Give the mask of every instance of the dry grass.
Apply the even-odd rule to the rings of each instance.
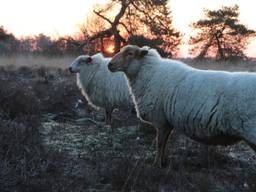
[[[26,66],[34,68],[47,67],[66,69],[71,62],[72,62],[75,57],[70,56],[52,57],[30,55],[24,56],[26,55],[20,55],[16,56],[10,56],[12,57],[5,56],[1,56],[0,59],[0,66],[4,66],[8,68],[9,69],[17,69],[17,67]],[[202,69],[220,70],[229,71],[252,71],[250,72],[256,71],[256,61],[244,61],[240,60],[234,61],[216,61],[208,59],[203,60],[185,59],[180,59],[184,62],[194,67]]]
[[[182,61],[196,68],[208,70],[218,70],[234,72],[235,71],[247,71],[252,72],[256,71],[256,61],[244,61],[240,60],[234,61],[216,61],[208,59],[202,60],[184,59],[182,59]]]
[[[36,68],[43,67],[41,66],[47,67],[51,67],[65,69],[72,61],[75,57],[68,56],[56,57],[37,56],[29,55],[27,56],[23,55],[20,55],[16,56],[10,56],[12,57],[5,56],[1,56],[0,59],[0,66],[5,66],[10,69],[16,69],[17,67],[26,66]]]
[[[146,134],[138,131],[136,127],[118,127],[114,135],[110,135],[110,127],[91,124],[76,124],[77,120],[84,116],[95,119],[99,112],[91,110],[83,99],[76,85],[74,76],[62,70],[74,59],[70,57],[56,58],[24,56],[13,58],[0,58],[0,168],[0,191],[117,191],[134,191],[139,192],[150,191],[175,191],[179,192],[188,191],[231,191],[238,192],[256,191],[256,174],[255,153],[247,146],[242,143],[228,148],[206,147],[179,135],[173,135],[168,144],[169,150],[168,154],[169,162],[168,167],[161,169],[151,167],[155,151],[152,142],[155,134]],[[255,71],[256,67],[255,62],[245,62],[233,64],[227,63],[219,63],[212,61],[200,61],[186,60],[185,62],[199,68],[235,71]],[[83,104],[78,105],[77,100],[83,100]]]

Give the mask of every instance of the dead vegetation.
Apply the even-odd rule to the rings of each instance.
[[[34,68],[26,66],[19,68],[10,68],[3,66],[0,71],[0,191],[110,191],[161,191],[165,192],[172,191],[182,192],[187,191],[256,191],[256,154],[248,147],[242,143],[227,148],[203,146],[176,134],[169,141],[168,163],[166,168],[161,169],[152,167],[154,155],[154,133],[141,132],[136,125],[136,119],[131,117],[120,124],[117,123],[115,133],[111,135],[111,129],[103,123],[104,119],[102,113],[91,109],[87,104],[77,88],[74,77],[65,70],[46,66]],[[122,118],[126,112],[115,112]],[[244,67],[243,70],[253,70],[256,65],[251,68]]]

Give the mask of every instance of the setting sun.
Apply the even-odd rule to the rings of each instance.
[[[110,53],[114,53],[115,49],[114,45],[109,45],[106,49],[107,52]]]

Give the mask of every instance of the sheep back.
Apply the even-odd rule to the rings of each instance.
[[[246,122],[256,124],[256,89],[254,85],[256,84],[256,74],[241,72],[234,73],[215,71],[197,70],[182,63],[167,59],[156,58],[148,57],[148,60],[144,61],[148,63],[142,67],[135,82],[130,82],[134,96],[138,113],[141,119],[151,122],[156,126],[160,126],[167,121],[172,127],[193,139],[198,140],[205,140],[216,137],[221,135],[226,136],[230,135],[235,137],[239,137],[249,130],[248,126],[244,126]]]

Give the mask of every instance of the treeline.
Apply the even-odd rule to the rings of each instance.
[[[93,54],[100,51],[104,53],[107,56],[111,56],[113,53],[106,49],[111,45],[114,46],[114,39],[110,37],[97,39],[93,40],[86,44],[84,43],[91,37],[87,36],[83,36],[75,38],[71,36],[58,37],[54,39],[42,33],[38,35],[34,36],[29,36],[20,38],[16,38],[13,34],[8,32],[3,26],[0,26],[0,55],[7,55],[5,56],[14,55],[29,55],[27,54],[50,56],[75,55],[77,55],[87,52],[85,53]],[[132,35],[127,40],[127,44],[136,44],[139,46],[143,46],[145,45],[156,48],[162,56],[167,56],[171,54],[171,53],[168,54],[162,49],[156,46],[162,43],[162,41],[149,39],[141,35]]]
[[[60,37],[57,39],[52,39],[51,37],[44,34],[40,34],[35,36],[31,36],[18,39],[13,34],[8,32],[2,25],[0,28],[0,55],[5,55],[24,54],[22,55],[30,54],[45,55],[49,56],[64,55],[77,55],[79,51],[77,44],[80,40],[75,40],[71,37],[68,36],[64,37]]]
[[[184,35],[173,27],[172,17],[168,0],[157,1],[153,0],[109,0],[108,4],[100,6],[96,6],[85,22],[80,25],[80,38],[75,38],[71,36],[60,37],[56,39],[52,39],[44,34],[40,34],[36,36],[17,39],[2,26],[0,29],[0,55],[21,54],[39,54],[51,56],[62,55],[77,55],[82,53],[91,54],[99,51],[103,52],[106,56],[111,56],[119,51],[121,47],[127,44],[134,44],[140,46],[149,46],[158,50],[161,55],[165,57],[172,57],[179,55],[179,46],[185,43],[190,46],[189,52],[193,57],[200,58],[211,57],[219,60],[236,59],[247,59],[245,52],[252,38],[256,38],[256,31],[248,27],[240,22],[239,17],[240,12],[238,5],[228,6],[224,6],[216,10],[205,9],[203,18],[197,21],[191,23],[190,27],[192,28],[193,32],[189,38],[188,42],[184,42]],[[113,50],[109,50],[112,46]]]

